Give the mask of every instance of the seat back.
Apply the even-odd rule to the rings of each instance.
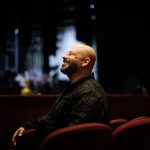
[[[117,119],[112,119],[110,122],[111,128],[112,126],[112,131],[113,131],[121,125],[123,125],[123,124],[128,122],[128,120],[123,118],[119,118]]]
[[[40,150],[50,150],[48,149],[56,150],[60,149],[71,150],[93,150],[107,150],[110,148],[112,136],[112,131],[111,127],[104,124],[98,123],[83,123],[85,124],[80,124],[62,128],[52,132],[46,137],[45,137],[40,146]]]
[[[30,145],[35,146],[36,144],[36,142],[34,142],[38,136],[38,134],[37,129],[28,129],[28,131],[27,129],[23,135],[18,137],[17,140],[17,144],[12,148],[15,150],[23,150],[32,149]]]
[[[112,136],[112,149],[115,150],[141,150],[145,149],[149,150],[150,148],[150,118],[146,117],[148,118],[138,119],[133,120],[135,121],[129,121],[129,122],[122,125],[115,130],[113,131]]]
[[[129,121],[135,121],[139,119],[144,119],[148,117],[146,116],[140,116],[133,118]]]

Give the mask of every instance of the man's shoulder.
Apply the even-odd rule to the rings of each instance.
[[[88,79],[90,80],[86,80],[86,81],[81,83],[77,88],[78,90],[82,90],[82,92],[88,92],[101,93],[105,93],[104,89],[103,88],[99,82],[97,80],[93,79]]]

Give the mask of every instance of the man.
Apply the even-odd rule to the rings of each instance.
[[[69,79],[68,86],[64,89],[56,102],[48,113],[40,117],[27,122],[23,123],[21,127],[17,129],[13,136],[12,140],[15,146],[16,142],[17,136],[21,136],[27,129],[34,128],[38,129],[43,136],[57,129],[62,127],[69,126],[81,123],[94,122],[98,122],[110,125],[109,124],[110,119],[109,116],[108,107],[106,95],[103,89],[99,83],[95,80],[93,75],[92,70],[96,61],[96,54],[93,48],[87,45],[83,44],[78,44],[71,47],[66,53],[63,57],[63,63],[61,68],[61,72],[67,75]]]

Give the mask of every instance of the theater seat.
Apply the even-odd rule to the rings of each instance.
[[[31,149],[33,149],[29,146],[31,145],[34,146],[34,144],[37,144],[33,142],[35,141],[37,140],[35,140],[38,135],[37,134],[37,129],[29,129],[27,130],[26,130],[24,134],[21,136],[17,138],[17,142],[16,147],[15,145],[13,149],[16,150],[26,150],[30,148]]]
[[[111,127],[104,124],[98,123],[83,123],[85,124],[80,124],[62,128],[55,131],[51,133],[46,137],[43,140],[40,146],[39,150],[51,150],[49,149],[56,150],[62,150],[60,149],[69,150],[109,150],[111,144],[112,136],[112,131]]]
[[[128,122],[128,120],[123,118],[120,118],[116,119],[112,119],[110,122],[111,128],[112,126],[112,131],[113,131],[118,127],[123,124]]]
[[[122,125],[117,128],[117,129],[113,131],[112,136],[112,150],[150,150],[150,118],[146,117],[147,118],[140,119],[136,119],[133,121],[129,121],[129,122]]]
[[[144,119],[148,117],[146,116],[138,116],[136,117],[131,119],[130,121],[135,121],[140,119]]]

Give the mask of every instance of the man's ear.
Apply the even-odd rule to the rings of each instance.
[[[87,66],[90,62],[90,58],[89,57],[85,57],[82,63],[82,66]]]

